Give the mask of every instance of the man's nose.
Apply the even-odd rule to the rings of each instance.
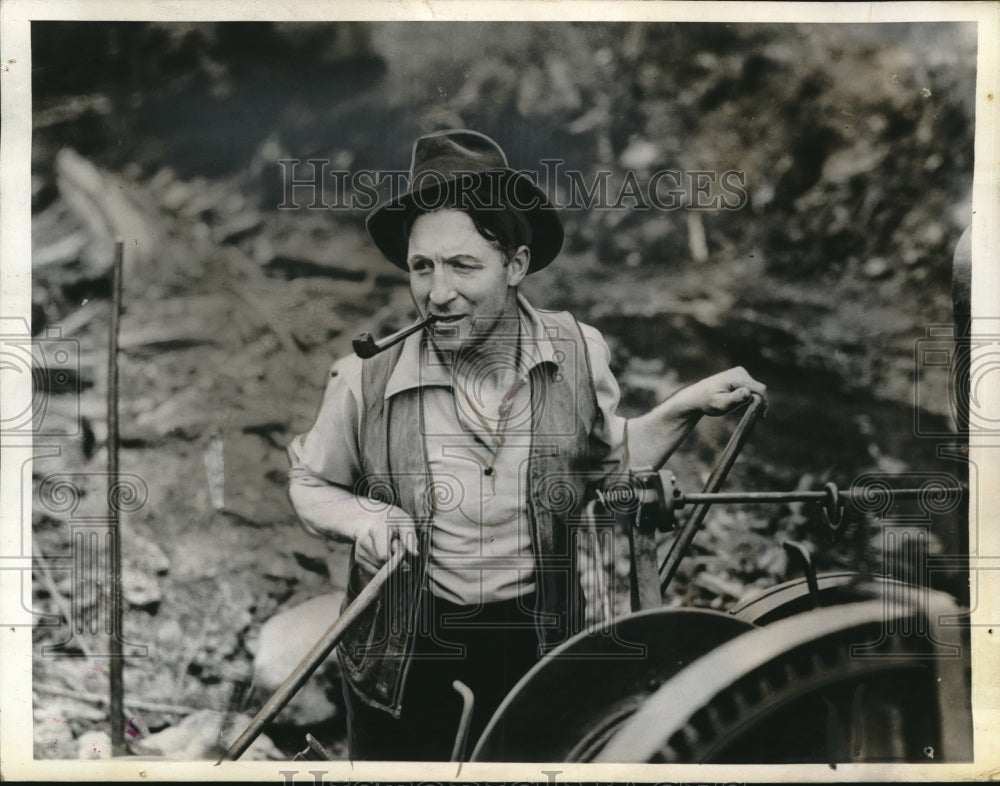
[[[432,284],[429,297],[432,304],[436,306],[443,306],[454,300],[457,296],[450,273],[443,267],[436,269],[433,274]]]

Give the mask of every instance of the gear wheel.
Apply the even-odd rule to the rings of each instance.
[[[967,674],[950,644],[933,640],[925,623],[935,615],[910,608],[891,608],[884,599],[820,609],[787,618],[730,640],[675,675],[618,728],[592,760],[611,762],[720,763],[899,761],[956,760],[972,755]]]

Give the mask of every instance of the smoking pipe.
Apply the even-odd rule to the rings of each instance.
[[[464,315],[449,315],[429,314],[426,318],[408,327],[402,329],[378,341],[368,332],[363,332],[352,340],[352,346],[356,355],[363,359],[368,359],[402,341],[410,335],[425,328],[435,322],[442,321],[446,322],[458,320]]]

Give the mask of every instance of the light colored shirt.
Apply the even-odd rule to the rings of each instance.
[[[531,435],[530,384],[512,387],[509,414],[502,418],[493,400],[485,404],[474,375],[457,375],[441,363],[421,332],[407,338],[385,388],[386,399],[411,388],[423,388],[424,437],[435,502],[428,570],[431,591],[455,603],[470,605],[511,599],[534,590],[532,548],[525,494]],[[295,438],[289,446],[291,482],[306,485],[333,485],[344,489],[343,497],[329,510],[330,517],[358,515],[358,504],[370,511],[372,501],[356,498],[351,491],[362,475],[359,447],[362,405],[361,360],[351,356],[336,362],[316,421],[309,433]],[[610,352],[599,330],[580,324],[589,354],[599,413],[592,436],[608,447],[604,467],[611,472],[626,463],[626,420],[617,414],[620,392],[609,365]],[[573,352],[578,343],[570,338],[548,335],[536,312],[523,297],[518,297],[521,325],[519,378],[526,383],[530,369],[541,362],[565,360],[560,353]]]

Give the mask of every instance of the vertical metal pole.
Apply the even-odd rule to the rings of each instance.
[[[110,733],[114,755],[125,755],[125,731],[123,669],[123,631],[121,541],[121,530],[118,504],[119,448],[118,393],[118,348],[122,291],[123,241],[116,240],[112,288],[112,303],[109,344],[107,403],[108,437],[108,498],[111,529],[109,564],[111,576],[111,611],[112,621],[109,646],[110,661],[109,691]]]

